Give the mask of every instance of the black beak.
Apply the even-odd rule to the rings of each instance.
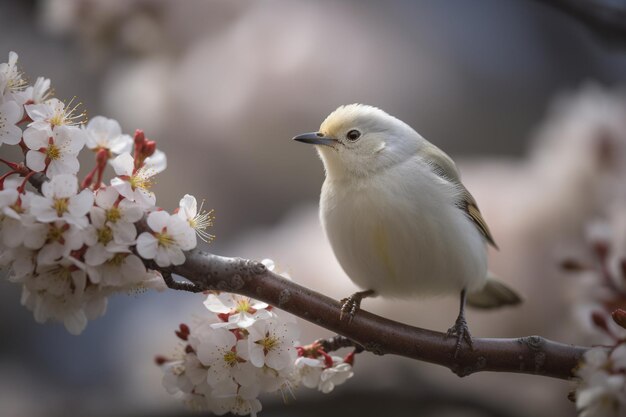
[[[332,138],[324,137],[323,133],[317,132],[310,132],[312,133],[307,133],[299,135],[294,137],[293,140],[309,144],[320,145],[332,146],[338,142],[337,140]]]

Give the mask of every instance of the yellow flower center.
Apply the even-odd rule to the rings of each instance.
[[[269,335],[269,333],[266,333],[266,336],[262,339],[256,341],[255,343],[262,346],[265,354],[277,347],[279,343],[278,339],[274,337]]]
[[[68,212],[69,200],[68,198],[61,198],[57,199],[53,199],[53,207],[55,210],[57,214],[60,218],[63,214],[63,213]]]
[[[106,220],[111,222],[112,223],[116,223],[121,217],[121,213],[118,207],[111,207],[110,209],[106,210]]]
[[[47,236],[47,241],[59,241],[59,242],[63,240],[63,228],[57,226],[53,224],[50,224]]]
[[[129,182],[133,190],[138,188],[141,189],[148,190],[152,187],[153,183],[152,176],[145,168],[141,168],[134,174],[130,177]]]
[[[240,312],[247,312],[251,309],[250,300],[246,298],[242,299],[241,299],[237,302],[237,306],[235,307],[235,311]]]
[[[47,146],[45,153],[46,157],[47,158],[51,160],[56,160],[60,158],[61,154],[60,148],[56,145],[56,144],[52,143]]]
[[[104,245],[106,245],[113,239],[113,235],[112,231],[108,226],[107,228],[106,226],[101,229],[97,229],[97,234],[98,242]]]
[[[60,103],[55,107],[53,116],[49,119],[49,123],[53,126],[70,125],[76,125],[81,124],[84,120],[86,115],[85,112],[78,112],[78,108],[82,103],[78,103],[71,107],[74,100],[74,98],[65,106]]]
[[[159,245],[162,246],[166,247],[171,245],[175,243],[175,241],[173,237],[165,232],[165,231],[161,233],[156,233],[155,236],[157,240]]]
[[[110,264],[116,266],[120,266],[125,258],[126,256],[125,254],[121,253],[117,253],[107,262]]]
[[[237,355],[236,353],[232,351],[229,351],[225,353],[223,357],[224,361],[231,367],[237,364],[238,360]]]

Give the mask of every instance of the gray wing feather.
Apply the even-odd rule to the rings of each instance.
[[[460,199],[457,203],[457,206],[466,213],[486,240],[490,244],[497,249],[498,247],[473,197],[461,182],[460,175],[453,160],[444,152],[432,144],[428,143],[419,152],[432,167],[434,173],[444,179],[458,186],[461,191]]]

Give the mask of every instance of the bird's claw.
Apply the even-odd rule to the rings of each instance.
[[[474,349],[473,345],[473,341],[466,321],[463,316],[459,316],[456,321],[454,326],[449,329],[446,334],[446,338],[456,336],[457,340],[455,345],[454,358],[458,358],[457,357],[461,348],[462,342],[465,341],[472,350]]]
[[[340,301],[341,305],[340,320],[343,320],[346,316],[349,324],[351,323],[357,311],[360,309],[361,297],[359,297],[358,293],[350,296],[341,300]]]

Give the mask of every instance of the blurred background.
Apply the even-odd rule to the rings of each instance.
[[[215,240],[207,249],[215,253],[259,259],[270,258],[297,282],[339,299],[356,290],[335,261],[317,219],[317,202],[324,173],[314,150],[290,141],[295,134],[316,130],[324,117],[339,105],[357,102],[378,106],[408,123],[458,161],[466,185],[476,198],[501,250],[490,254],[490,269],[525,295],[526,303],[518,308],[492,312],[468,312],[473,336],[510,337],[538,334],[567,343],[592,343],[592,330],[578,319],[587,304],[577,281],[559,271],[561,258],[586,255],[585,232],[593,222],[608,221],[623,204],[626,152],[626,43],[612,41],[570,14],[539,1],[524,0],[426,1],[281,1],[251,2],[188,0],[3,0],[0,4],[0,62],[5,62],[10,50],[18,52],[22,69],[34,80],[38,75],[49,77],[59,99],[79,98],[90,117],[101,114],[118,119],[127,134],[141,127],[168,156],[168,168],[155,185],[158,206],[173,210],[184,193],[192,193],[216,211]],[[176,346],[175,327],[202,314],[202,296],[165,292],[112,297],[106,316],[91,323],[80,337],[72,336],[59,324],[39,325],[20,303],[20,287],[0,280],[0,417],[87,415],[150,416],[180,415],[186,411],[164,391],[154,355],[170,353]],[[460,379],[444,368],[394,357],[378,357],[365,353],[357,358],[354,378],[328,395],[301,389],[286,406],[279,396],[263,398],[263,415],[460,416],[575,416],[574,405],[567,400],[570,383],[525,375],[482,373]],[[410,324],[444,331],[457,315],[457,298],[413,301],[366,300],[362,307],[375,313]],[[327,331],[305,323],[303,342],[330,335]],[[618,9],[619,2],[605,1]]]

